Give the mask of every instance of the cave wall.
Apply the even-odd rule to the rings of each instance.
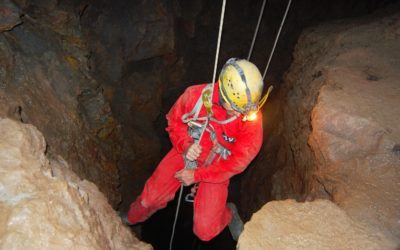
[[[315,64],[324,64],[328,61],[336,58],[338,52],[328,51],[331,47],[335,46],[335,35],[330,35],[330,32],[337,34],[339,28],[331,28],[325,34],[306,41],[304,29],[314,29],[316,23],[325,22],[326,24],[330,20],[343,20],[339,23],[357,23],[353,17],[360,16],[360,22],[367,22],[362,16],[380,15],[375,13],[384,12],[378,9],[395,10],[399,8],[395,1],[377,2],[372,1],[354,2],[350,1],[340,2],[321,1],[317,3],[297,1],[293,4],[278,44],[278,48],[271,65],[277,64],[276,68],[272,67],[270,70],[272,75],[266,77],[268,83],[270,78],[275,87],[269,100],[263,109],[264,129],[264,143],[260,153],[243,175],[241,187],[241,196],[240,201],[241,211],[246,221],[250,219],[251,215],[258,210],[267,202],[276,199],[291,198],[304,201],[314,186],[313,182],[308,180],[313,179],[311,171],[306,171],[314,160],[314,156],[307,143],[311,129],[310,118],[311,111],[315,104],[320,87],[323,83],[321,79],[322,73]],[[283,67],[280,56],[284,59],[290,57],[294,60],[287,72],[283,74]],[[273,76],[278,73],[283,77],[282,83],[273,79],[280,79]],[[320,197],[330,198],[326,192],[322,192]],[[331,38],[331,41],[323,39],[324,35]],[[295,168],[287,168],[294,165],[299,166]],[[285,177],[291,178],[286,182]],[[297,44],[293,49],[292,44]],[[291,56],[286,55],[293,52]],[[280,188],[286,190],[281,192]],[[353,44],[353,40],[348,43]],[[324,55],[329,52],[329,56]]]
[[[167,83],[166,71],[168,64],[173,65],[177,62],[173,54],[175,44],[173,19],[168,4],[164,1],[80,1],[80,6],[85,6],[80,21],[83,28],[85,37],[89,45],[90,55],[89,62],[91,74],[103,85],[105,98],[111,103],[112,113],[121,125],[121,157],[118,164],[121,184],[120,189],[123,199],[122,207],[126,208],[139,192],[160,158],[161,140],[158,135],[156,124],[162,110],[162,95],[164,88],[172,85]]]
[[[48,142],[48,154],[62,154],[72,165],[80,176],[95,181],[115,206],[121,199],[117,191],[118,182],[122,183],[123,197],[129,197],[128,204],[137,194],[163,154],[169,147],[164,115],[184,88],[193,83],[210,81],[214,56],[221,3],[213,1],[105,1],[75,0],[69,2],[53,0],[29,1],[17,0],[13,2],[4,1],[2,9],[1,34],[1,114],[10,117],[35,124],[44,132]],[[265,144],[258,158],[244,175],[241,210],[247,218],[267,201],[277,197],[292,197],[304,199],[304,193],[312,187],[304,179],[306,173],[296,170],[297,180],[289,183],[297,192],[287,192],[282,196],[271,194],[272,186],[271,178],[277,170],[293,163],[292,150],[295,145],[279,142],[287,140],[282,132],[290,129],[278,122],[284,119],[280,108],[285,100],[286,90],[278,87],[282,74],[290,64],[292,49],[303,27],[320,21],[369,13],[394,1],[351,1],[335,2],[327,1],[294,1],[280,40],[267,77],[267,84],[273,83],[276,88],[265,110]],[[228,3],[226,13],[219,67],[231,56],[246,57],[248,52],[261,1],[247,0]],[[261,69],[265,65],[267,51],[271,46],[285,6],[282,2],[276,0],[268,3],[252,59]],[[117,161],[120,173],[118,178]]]
[[[110,106],[103,96],[103,91],[95,79],[90,76],[87,61],[88,51],[79,28],[79,14],[74,10],[55,1],[2,1],[0,5],[2,16],[0,20],[0,115],[4,117],[10,117],[23,122],[33,124],[43,131],[47,141],[47,153],[50,157],[60,155],[71,164],[74,171],[81,177],[95,182],[106,195],[111,203],[115,206],[119,203],[121,197],[117,188],[118,184],[118,171],[116,163],[119,157],[119,128],[111,113]]]
[[[278,203],[267,203],[254,217],[246,228],[250,230],[244,241],[263,242],[277,246],[283,242],[289,245],[298,243],[306,249],[316,240],[316,246],[323,246],[325,238],[317,239],[325,222],[334,225],[340,217],[335,215],[320,221],[319,211],[320,201],[313,202],[314,199],[324,199],[336,205],[332,207],[345,214],[349,223],[365,229],[381,240],[378,246],[366,244],[370,249],[397,249],[400,243],[399,227],[398,222],[400,215],[400,200],[397,194],[400,187],[399,129],[400,105],[399,65],[400,59],[400,6],[397,4],[364,18],[341,20],[307,28],[301,35],[294,51],[294,60],[284,79],[284,84],[279,94],[282,99],[280,114],[272,113],[273,118],[279,117],[283,120],[273,134],[282,139],[276,151],[274,171],[262,176],[251,175],[253,183],[246,183],[256,189],[260,189],[260,183],[269,183],[266,187],[271,188],[270,198],[279,200],[283,210],[278,209],[273,221],[263,218],[264,223],[257,222],[256,215],[268,217],[275,213],[274,206],[279,207]],[[249,194],[252,198],[246,197],[247,202],[254,200],[254,205],[262,200],[269,191],[262,190],[255,194]],[[297,227],[286,224],[287,216],[294,217],[287,220],[292,222],[299,218],[303,218],[298,223],[306,232],[300,232]],[[269,168],[265,164],[270,159],[260,156],[257,163],[260,167]],[[370,237],[359,238],[349,235],[354,238],[348,242],[359,239],[360,244],[368,243]],[[311,219],[303,217],[306,210],[316,217]],[[340,231],[345,235],[350,227],[341,227]],[[268,233],[263,229],[279,229]],[[340,240],[326,248],[340,244]],[[298,203],[290,198],[307,203]],[[278,231],[279,235],[269,237]],[[311,206],[305,210],[301,206]],[[284,207],[289,207],[286,213]]]

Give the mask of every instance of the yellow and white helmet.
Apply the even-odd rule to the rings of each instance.
[[[224,101],[228,103],[237,111],[245,115],[252,111],[257,111],[263,88],[263,79],[261,74],[257,67],[252,63],[246,60],[242,59],[231,58],[225,64],[219,76],[219,90]]]

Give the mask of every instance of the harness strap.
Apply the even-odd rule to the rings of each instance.
[[[231,151],[227,149],[220,144],[218,143],[216,147],[215,151],[211,150],[204,164],[204,166],[208,166],[214,161],[215,157],[219,154],[219,159],[221,158],[225,160],[227,160],[230,155],[231,155]]]
[[[201,108],[202,103],[202,99],[200,98],[199,98],[194,107],[192,111],[183,115],[181,118],[182,122],[184,123],[188,123],[188,122],[193,119],[189,119],[187,118],[193,115],[194,115],[193,118],[197,118]]]
[[[216,123],[224,125],[233,121],[238,118],[235,116],[233,116],[226,120],[218,120],[213,117],[214,116],[206,117],[199,117],[199,114],[202,107],[202,105],[204,105],[206,109],[208,114],[212,114],[211,108],[212,104],[212,91],[211,94],[209,90],[213,88],[213,84],[208,84],[202,91],[201,95],[197,101],[193,109],[188,113],[184,114],[181,118],[182,122],[187,124],[191,121],[199,121],[197,120],[206,121],[208,119]]]

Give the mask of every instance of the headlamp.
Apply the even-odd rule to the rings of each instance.
[[[249,112],[245,115],[244,115],[242,120],[245,121],[252,121],[256,120],[257,116],[257,112],[259,111],[251,111]]]
[[[256,120],[258,112],[265,103],[269,95],[273,88],[272,84],[268,89],[266,94],[262,97],[257,106],[251,103],[248,110],[244,115],[242,121],[252,121]],[[256,107],[256,109],[253,108]]]

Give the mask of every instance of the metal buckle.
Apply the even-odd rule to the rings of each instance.
[[[195,194],[191,193],[187,194],[185,197],[185,201],[188,202],[193,203],[195,198]]]

